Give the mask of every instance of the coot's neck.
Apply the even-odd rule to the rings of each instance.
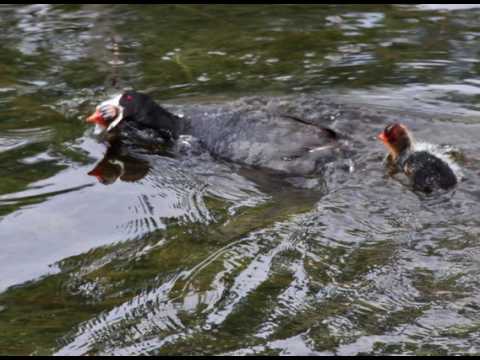
[[[410,145],[409,147],[406,148],[397,156],[396,161],[397,164],[400,169],[403,169],[405,163],[409,157],[413,152],[413,151]]]

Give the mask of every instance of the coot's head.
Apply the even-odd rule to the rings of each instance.
[[[403,125],[398,123],[394,123],[387,126],[377,137],[384,143],[393,159],[394,160],[404,151],[410,149],[412,145],[413,140],[408,129]]]
[[[109,132],[128,116],[132,116],[136,110],[141,94],[132,91],[128,91],[103,102],[97,106],[95,112],[86,119],[87,123],[95,124],[95,134],[100,134],[104,132]]]

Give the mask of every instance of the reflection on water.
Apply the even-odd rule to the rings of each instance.
[[[130,355],[135,354],[280,354],[289,355],[428,354],[476,354],[480,353],[479,278],[480,193],[479,118],[478,4],[404,5],[59,5],[0,5],[0,220],[0,306],[0,354]],[[196,139],[186,137],[173,149],[139,148],[98,142],[83,120],[95,104],[128,87],[144,91],[177,112],[199,102],[227,102],[245,95],[290,95],[290,102],[299,101],[301,92],[317,94],[340,104],[333,128],[344,133],[353,149],[351,159],[339,168],[329,167],[322,178],[287,178],[220,160],[194,144]],[[399,177],[389,177],[382,165],[385,149],[374,137],[389,121],[405,122],[418,139],[453,149],[464,179],[455,190],[434,198],[413,192]]]
[[[88,172],[88,175],[96,177],[99,182],[105,185],[111,185],[119,178],[121,181],[132,182],[138,181],[146,176],[150,169],[148,161],[133,156],[128,153],[128,147],[118,142],[112,144],[107,150],[102,160],[96,164],[92,170]]]

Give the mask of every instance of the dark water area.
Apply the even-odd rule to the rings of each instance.
[[[480,181],[480,114],[479,5],[0,5],[0,355],[178,355],[201,354],[228,355],[343,355],[376,354],[451,355],[480,353]],[[128,87],[145,92],[178,114],[197,104],[234,102],[246,96],[281,96],[293,103],[307,93],[340,105],[341,129],[349,138],[352,154],[348,162],[332,163],[324,177],[283,177],[220,159],[204,151],[173,153],[164,149],[109,149],[96,139],[85,120],[97,104]],[[455,169],[461,180],[455,190],[429,197],[413,191],[401,176],[389,176],[382,164],[386,151],[375,136],[389,122],[396,119],[410,126],[417,140],[440,145],[438,150],[455,154]],[[102,181],[93,176],[102,168]]]

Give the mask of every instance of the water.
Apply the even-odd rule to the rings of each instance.
[[[232,5],[1,5],[0,10],[0,241],[0,353],[6,355],[51,354],[85,355],[182,354],[281,354],[285,355],[432,354],[479,354],[480,348],[479,180],[479,44],[478,5],[279,5],[274,6]],[[274,176],[214,158],[203,152],[177,156],[157,151],[110,152],[94,138],[84,119],[98,102],[128,86],[149,93],[158,101],[177,107],[208,101],[224,102],[252,95],[322,94],[367,113],[379,111],[387,120],[398,119],[410,126],[416,138],[454,149],[463,180],[455,191],[430,198],[411,191],[400,177],[388,177],[382,165],[385,150],[375,138],[381,124],[354,121],[359,130],[350,173],[331,170],[326,188],[316,178],[293,180],[295,187]],[[106,175],[101,184],[91,171],[100,166]]]

